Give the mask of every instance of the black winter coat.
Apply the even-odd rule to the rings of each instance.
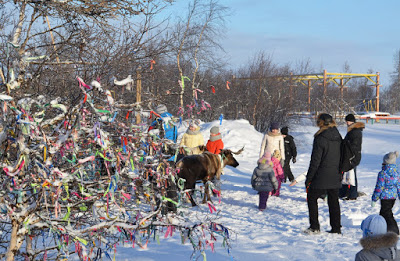
[[[286,135],[286,137],[284,137],[284,143],[285,157],[285,161],[290,161],[293,156],[293,158],[297,157],[297,151],[296,146],[294,140],[294,138],[290,135]]]
[[[354,162],[355,166],[359,165],[359,164],[361,160],[362,138],[362,132],[365,127],[365,124],[361,122],[356,122],[348,127],[348,131],[344,139],[349,141],[350,144],[352,149],[355,154],[355,157]]]
[[[306,180],[306,187],[310,186],[310,188],[319,189],[337,189],[341,188],[341,176],[339,171],[340,159],[340,151],[342,138],[334,123],[327,126],[324,126],[315,134],[309,169],[308,170]]]

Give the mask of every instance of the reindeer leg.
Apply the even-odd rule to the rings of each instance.
[[[197,206],[197,205],[193,198],[195,187],[195,183],[193,184],[186,183],[185,188],[186,189],[190,189],[190,191],[188,192],[190,203],[191,201],[192,206]]]
[[[208,183],[206,183],[208,182],[204,183],[204,194],[202,203],[204,204],[208,201],[206,201],[206,196],[207,198],[208,199],[209,199],[209,195],[208,191],[209,191]]]

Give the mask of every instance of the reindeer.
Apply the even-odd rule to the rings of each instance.
[[[223,168],[227,165],[231,166],[236,168],[239,164],[234,157],[233,154],[238,155],[243,151],[243,148],[236,152],[233,152],[228,149],[224,149],[218,154],[213,154],[207,151],[202,153],[203,154],[186,156],[177,162],[176,166],[179,170],[178,176],[181,178],[186,180],[185,183],[184,189],[190,189],[189,195],[192,206],[197,206],[193,198],[193,194],[195,187],[196,181],[201,180],[205,186],[205,191],[203,201],[203,203],[206,203],[206,196],[207,200],[211,201],[209,193],[208,181],[212,181],[214,177],[219,180],[222,173]]]

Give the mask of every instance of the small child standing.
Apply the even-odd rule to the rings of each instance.
[[[372,197],[372,206],[375,206],[376,201],[380,199],[381,203],[380,215],[384,217],[386,221],[387,225],[387,230],[399,234],[399,229],[396,221],[394,218],[392,210],[396,200],[396,198],[400,197],[400,179],[398,169],[397,171],[396,159],[399,155],[399,152],[395,151],[389,153],[384,156],[382,166],[382,170],[378,174],[376,185]]]
[[[263,212],[266,208],[267,202],[269,195],[270,191],[278,189],[278,182],[275,175],[273,168],[273,164],[271,160],[271,154],[268,152],[266,152],[263,157],[258,160],[258,166],[254,169],[251,181],[252,188],[258,191],[259,197],[259,210]]]
[[[273,168],[275,175],[276,178],[278,182],[278,187],[275,191],[275,193],[272,193],[271,191],[270,195],[273,196],[279,197],[281,185],[285,178],[281,163],[280,163],[282,158],[279,150],[275,150],[271,158],[271,159],[273,163]]]
[[[217,126],[213,126],[210,130],[210,138],[208,141],[206,145],[206,149],[210,152],[214,154],[219,154],[224,147],[224,145],[222,139],[221,134],[219,131],[219,127]]]

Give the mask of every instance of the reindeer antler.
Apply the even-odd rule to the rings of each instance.
[[[244,148],[244,145],[241,149],[236,152],[232,152],[233,154],[238,155],[242,152],[243,152]]]

